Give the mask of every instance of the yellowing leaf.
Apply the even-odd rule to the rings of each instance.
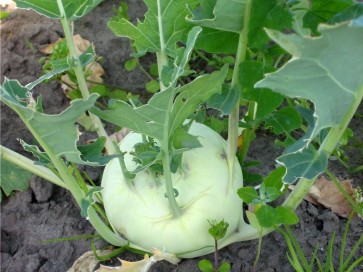
[[[323,176],[321,176],[310,189],[308,194],[305,197],[306,200],[314,204],[320,204],[332,210],[332,212],[347,219],[352,210],[352,206],[349,202],[334,184]],[[351,180],[345,180],[340,182],[347,194],[354,198],[354,193],[355,189],[351,186]]]

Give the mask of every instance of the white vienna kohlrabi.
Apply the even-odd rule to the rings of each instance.
[[[156,177],[148,170],[137,173],[133,181],[133,185],[129,185],[124,179],[119,162],[116,158],[106,166],[102,181],[102,194],[108,219],[114,228],[135,246],[147,251],[155,247],[185,257],[193,257],[214,251],[214,241],[208,232],[210,226],[208,220],[224,220],[230,224],[225,239],[237,228],[242,215],[242,201],[235,192],[243,185],[241,170],[237,158],[234,163],[234,176],[230,178],[226,156],[226,142],[222,137],[207,126],[194,122],[190,128],[189,133],[198,137],[202,147],[193,149],[184,153],[180,169],[172,176],[173,186],[178,192],[177,201],[182,210],[182,215],[178,217],[173,217],[168,201],[165,195],[165,186],[163,176]],[[142,136],[137,133],[129,133],[120,144],[121,152],[128,152],[125,156],[126,167],[130,170],[134,170],[137,166],[129,152],[133,150],[135,144],[142,141]]]

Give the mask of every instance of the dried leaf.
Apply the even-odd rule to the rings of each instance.
[[[67,272],[93,272],[95,268],[99,262],[96,258],[92,250],[88,252],[84,253],[81,257],[76,260],[73,265]],[[111,250],[106,250],[104,251],[97,251],[97,254],[102,255],[106,255],[112,252]]]
[[[90,76],[86,77],[88,81],[98,83],[102,83],[103,81],[102,77],[105,73],[104,70],[101,65],[97,62],[92,62],[86,66],[86,71],[91,71]],[[84,39],[78,34],[77,34],[73,36],[77,54],[79,55],[83,53],[90,45],[91,44],[88,40]],[[62,84],[62,88],[66,94],[73,88],[70,87],[76,88],[75,84],[69,79],[68,75],[64,75],[61,77],[65,84]],[[53,50],[53,49],[61,40],[62,39],[58,39],[57,41],[40,50],[42,53],[47,54],[52,54]],[[90,83],[92,84],[87,84],[90,89],[94,84]]]
[[[174,264],[177,264],[180,260],[174,254],[170,254],[157,249],[152,249],[153,256],[149,258],[147,254],[145,255],[143,260],[132,262],[121,260],[121,266],[117,267],[108,267],[101,265],[101,266],[96,272],[131,272],[147,272],[154,263],[158,261],[165,260]]]
[[[332,212],[347,219],[352,210],[352,206],[349,202],[334,184],[334,183],[327,179],[322,175],[315,183],[311,188],[308,193],[305,197],[306,200],[316,205],[320,204],[332,210]],[[354,199],[354,193],[355,189],[351,186],[351,180],[345,180],[340,182],[345,191]]]

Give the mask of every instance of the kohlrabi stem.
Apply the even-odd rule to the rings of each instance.
[[[166,196],[168,199],[170,209],[174,217],[178,217],[182,214],[182,210],[179,206],[176,200],[172,181],[171,166],[170,168],[171,159],[169,147],[169,113],[171,109],[172,105],[172,101],[171,101],[166,112],[165,123],[163,135],[163,140],[161,144],[162,159],[163,165],[163,169],[165,181]],[[156,52],[157,62],[158,67],[159,79],[160,91],[164,91],[166,88],[161,79],[162,72],[162,68],[168,65],[168,57],[165,51],[165,45],[163,27],[162,21],[161,6],[161,1],[157,0],[158,16],[159,39],[160,45],[160,51]]]
[[[6,160],[22,168],[23,169],[28,171],[35,175],[36,175],[53,183],[63,188],[68,189],[68,186],[53,172],[48,168],[44,166],[40,165],[36,165],[33,160],[31,160],[22,155],[7,148],[1,145],[0,146],[0,154],[1,158]]]
[[[168,63],[168,58],[165,51],[165,44],[163,26],[162,22],[161,5],[161,0],[157,0],[158,16],[159,39],[160,45],[160,51],[156,53],[157,59],[158,70],[160,85],[160,91],[164,91],[165,87],[161,80],[162,70],[163,66],[166,66]]]
[[[328,156],[330,156],[336,147],[339,141],[354,115],[358,108],[363,98],[363,86],[361,86],[352,105],[348,109],[348,110],[339,126],[331,128],[328,134],[318,150],[318,154],[322,154],[324,153]],[[293,190],[285,201],[283,205],[284,206],[294,211],[301,202],[306,194],[314,183],[316,178],[310,180],[303,178],[299,180],[299,181]]]
[[[244,62],[246,56],[248,41],[249,23],[251,14],[252,0],[247,0],[246,3],[244,18],[243,28],[239,36],[239,40],[237,53],[232,78],[231,86],[231,90],[237,89],[238,92],[241,93],[241,84],[239,78],[239,70],[240,64]],[[228,134],[227,159],[229,167],[230,175],[232,175],[234,160],[236,155],[238,138],[239,115],[240,99],[238,99],[237,103],[229,115]]]
[[[84,75],[83,68],[78,55],[76,49],[69,21],[65,13],[65,12],[62,0],[57,0],[58,7],[60,12],[60,19],[66,39],[70,57],[73,61],[73,69],[77,78],[79,88],[84,99],[87,99],[90,95],[85,77]],[[106,132],[100,119],[96,116],[90,113],[88,113],[94,124],[97,134],[106,138],[105,148],[109,154],[114,154],[116,153],[113,145]]]

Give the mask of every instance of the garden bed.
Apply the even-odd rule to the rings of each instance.
[[[76,259],[86,252],[91,250],[91,239],[45,243],[46,240],[94,234],[93,228],[80,214],[80,210],[75,205],[70,194],[64,190],[34,176],[31,181],[31,188],[25,192],[17,192],[9,198],[3,198],[1,208],[1,271],[28,271],[50,271],[54,272],[67,271]],[[63,36],[59,21],[48,19],[31,11],[14,10],[9,17],[1,22],[1,66],[2,78],[18,79],[23,85],[34,80],[41,74],[41,65],[38,60],[44,56],[39,50]],[[129,59],[130,49],[129,41],[114,36],[106,26],[107,21],[113,14],[112,8],[119,6],[119,1],[108,0],[101,4],[94,11],[75,23],[75,33],[94,43],[98,55],[102,57],[101,64],[105,70],[104,83],[113,86],[118,86],[126,90],[132,90],[142,96],[146,96],[144,88],[147,77],[137,69],[130,74],[124,70],[123,63]],[[347,220],[336,215],[326,208],[303,201],[297,210],[300,221],[292,230],[307,256],[311,256],[316,245],[318,245],[318,256],[323,259],[327,252],[327,244],[332,235],[333,231],[337,232],[333,258],[339,259],[340,240]],[[293,271],[286,257],[287,246],[281,234],[274,232],[263,238],[261,257],[256,271]],[[1,144],[16,151],[26,154],[21,148],[18,138],[32,144],[32,138],[15,113],[1,104]],[[220,259],[231,264],[231,271],[251,271],[257,249],[257,240],[233,244],[220,250]],[[266,174],[274,168],[274,161],[270,158],[275,158],[282,151],[274,147],[274,138],[265,131],[260,131],[249,152],[248,159],[262,161],[263,165],[253,170],[261,174]],[[58,113],[68,106],[69,102],[57,82],[42,84],[36,88],[36,93],[42,95],[47,102],[44,111],[48,113]],[[201,258],[183,260],[177,267],[162,261],[150,271],[198,271],[198,262]],[[353,179],[355,185],[363,186],[363,173],[349,174],[338,162],[331,162],[331,170],[341,179]],[[352,222],[348,236],[346,250],[349,254],[350,249],[363,233],[363,221],[356,217]],[[146,8],[141,1],[128,1],[131,20],[144,13]],[[363,137],[363,125],[357,120],[353,120],[351,126],[358,139]],[[358,152],[348,153],[355,165],[363,164],[362,154]],[[94,170],[86,168],[93,180],[100,180],[102,169]],[[119,258],[129,260],[142,259],[141,255],[122,253]],[[356,257],[363,255],[363,247],[357,252]],[[146,66],[154,60],[145,59]],[[205,256],[212,261],[214,255]],[[360,106],[361,115],[363,110]]]

